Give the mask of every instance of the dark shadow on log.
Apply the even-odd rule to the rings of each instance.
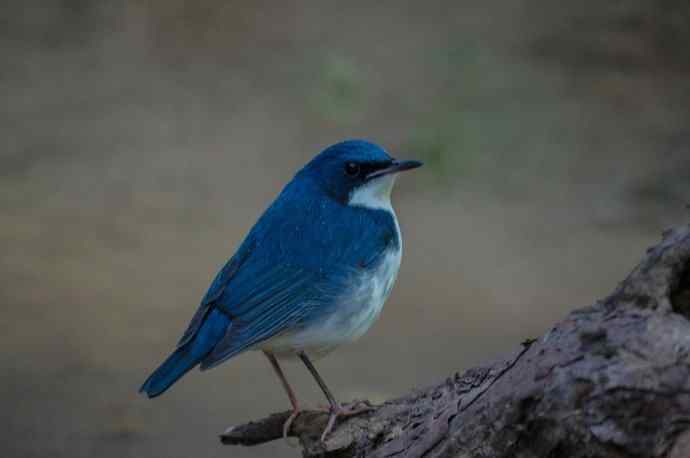
[[[506,359],[454,375],[441,384],[416,391],[400,398],[388,401],[371,412],[339,423],[324,444],[318,440],[326,421],[325,413],[305,412],[293,423],[292,434],[298,437],[305,457],[422,457],[660,457],[673,458],[690,457],[690,287],[690,227],[685,226],[665,233],[662,242],[649,250],[641,262],[608,298],[588,308],[574,311],[538,340],[528,341]],[[283,412],[255,422],[231,428],[220,437],[224,444],[254,445],[281,438],[281,428],[289,412]]]

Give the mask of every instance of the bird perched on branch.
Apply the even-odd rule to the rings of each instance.
[[[152,398],[160,395],[197,364],[203,370],[212,368],[246,350],[261,350],[269,360],[291,401],[293,413],[284,425],[284,435],[288,434],[291,423],[300,411],[298,401],[279,364],[279,359],[300,358],[313,376],[329,401],[329,421],[322,435],[324,440],[339,416],[352,415],[367,410],[366,406],[340,406],[312,363],[312,359],[325,355],[341,344],[351,342],[363,335],[377,318],[394,284],[401,261],[402,240],[398,223],[390,198],[397,173],[422,166],[419,161],[399,161],[392,158],[379,146],[363,140],[349,140],[331,146],[319,154],[299,171],[257,222],[237,251],[216,276],[173,353],[146,380],[139,391]]]

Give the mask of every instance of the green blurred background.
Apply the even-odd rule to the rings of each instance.
[[[690,5],[686,0],[566,1],[461,0],[434,2],[290,2],[157,0],[108,2],[28,0],[0,5],[0,305],[0,406],[0,455],[4,457],[272,457],[299,454],[280,442],[253,449],[222,448],[215,436],[226,427],[287,408],[289,404],[263,356],[251,352],[203,375],[193,371],[163,397],[151,402],[136,395],[138,386],[173,346],[211,280],[261,212],[297,169],[323,147],[345,138],[362,137],[381,143],[395,156],[425,160],[429,166],[400,180],[395,199],[407,245],[399,280],[380,321],[362,340],[325,358],[318,366],[341,400],[364,396],[381,401],[513,349],[526,337],[541,335],[570,309],[589,304],[609,293],[666,226],[686,221],[690,189]],[[301,366],[287,366],[288,375],[308,404],[323,402],[315,384]]]

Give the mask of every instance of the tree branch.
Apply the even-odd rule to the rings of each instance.
[[[529,341],[507,358],[456,374],[444,382],[386,402],[371,412],[339,422],[324,444],[318,440],[328,416],[319,412],[304,412],[294,422],[291,433],[299,438],[305,457],[388,457],[392,456],[419,457],[656,457],[677,458],[690,456],[690,269],[690,227],[686,226],[665,233],[662,241],[648,251],[640,263],[608,298],[590,307],[572,312],[540,339]],[[220,438],[224,444],[256,445],[281,438],[283,424],[290,412],[282,412],[258,421],[230,428]]]

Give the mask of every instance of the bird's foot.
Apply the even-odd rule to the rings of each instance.
[[[374,408],[369,401],[365,400],[361,401],[357,400],[352,403],[345,406],[338,404],[320,409],[329,413],[329,420],[320,438],[321,442],[325,442],[325,439],[332,430],[335,425],[336,421],[339,417],[348,417],[358,415],[373,410]]]
[[[301,408],[296,407],[283,425],[283,438],[290,447],[295,447],[295,444],[291,443],[288,436],[293,422],[298,417],[301,412]]]

